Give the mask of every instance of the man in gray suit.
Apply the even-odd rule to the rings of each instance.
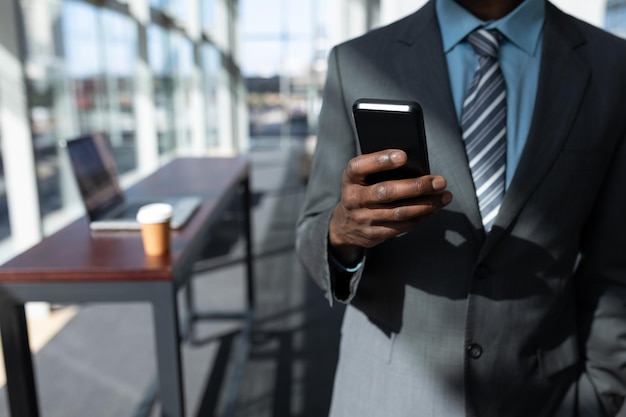
[[[330,301],[347,303],[331,410],[332,416],[390,416],[589,417],[626,416],[626,248],[626,42],[566,15],[545,0],[432,0],[413,15],[338,46],[331,51],[318,137],[306,199],[298,226],[297,252],[306,268]],[[481,60],[468,36],[481,27],[497,38],[499,67],[506,83],[506,162],[503,197],[493,224],[485,228],[479,205],[466,149],[463,115],[473,75]],[[364,98],[414,100],[423,106],[432,175],[370,185],[364,180],[368,174],[398,167],[406,161],[405,153],[395,149],[361,156],[351,111],[354,100]]]

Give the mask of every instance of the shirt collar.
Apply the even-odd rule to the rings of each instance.
[[[480,26],[490,29],[497,29],[510,41],[530,55],[536,54],[545,18],[545,0],[525,0],[515,9],[503,18],[493,21],[486,22],[477,18],[453,0],[436,0],[436,10],[442,36],[444,52],[448,53],[454,46],[463,41],[468,34]]]

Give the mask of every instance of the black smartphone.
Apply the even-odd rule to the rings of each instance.
[[[382,181],[419,177],[430,173],[422,107],[417,102],[409,101],[361,98],[355,101],[353,105],[353,114],[362,153],[370,153],[386,149],[401,149],[407,153],[408,160],[404,166],[391,170],[372,174],[367,177],[367,182],[371,184]]]

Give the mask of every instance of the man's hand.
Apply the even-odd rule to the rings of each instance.
[[[368,185],[365,180],[368,174],[393,169],[404,165],[408,159],[404,151],[398,150],[385,150],[379,152],[357,156],[350,161],[343,173],[342,182],[341,200],[334,210],[329,223],[329,239],[333,253],[339,261],[347,265],[356,264],[362,255],[364,248],[371,248],[390,238],[411,230],[427,217],[452,201],[452,194],[445,190],[446,180],[442,176],[428,175],[423,177],[384,182]]]

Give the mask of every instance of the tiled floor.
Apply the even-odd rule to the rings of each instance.
[[[341,307],[329,308],[320,291],[306,276],[295,257],[293,248],[295,220],[303,198],[303,187],[300,178],[300,158],[303,148],[299,142],[282,143],[278,146],[257,146],[252,153],[252,188],[256,198],[253,216],[257,306],[251,346],[236,404],[236,417],[323,417],[327,414],[337,350],[340,320],[343,313]],[[134,417],[146,392],[151,387],[155,373],[153,333],[149,306],[141,304],[97,304],[77,306],[77,313],[35,356],[42,417]],[[199,323],[198,335],[209,340],[199,345],[183,344],[184,382],[188,417],[220,415],[224,398],[221,383],[228,380],[231,371],[227,347],[238,343],[237,323],[211,323]],[[241,240],[232,220],[227,217],[215,243],[206,250],[212,256],[200,263],[194,278],[195,295],[200,308],[236,308],[243,305],[243,266],[237,261],[243,253]],[[0,394],[0,417],[8,416],[5,391]],[[232,261],[215,268],[215,254]],[[150,416],[160,416],[158,400],[151,409]],[[224,371],[225,378],[211,378],[221,374],[210,370]]]

